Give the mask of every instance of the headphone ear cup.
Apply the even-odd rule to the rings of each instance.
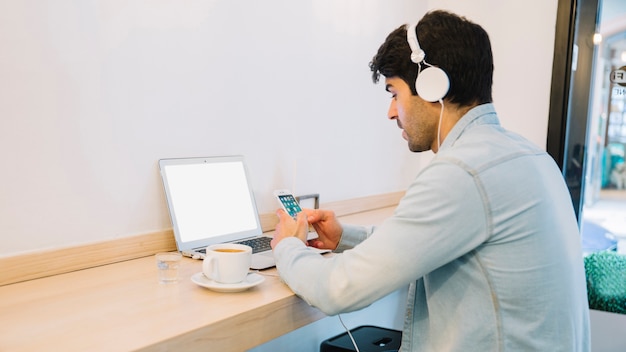
[[[415,87],[418,95],[419,96],[426,101],[431,102],[436,102],[444,98],[448,91],[450,83],[447,74],[441,69],[437,67],[431,66],[426,68],[419,73],[415,83]]]

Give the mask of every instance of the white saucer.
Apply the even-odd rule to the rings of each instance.
[[[238,292],[243,291],[260,284],[265,281],[265,278],[261,275],[254,273],[249,273],[244,281],[234,284],[229,284],[219,283],[212,280],[208,278],[201,272],[195,274],[191,277],[191,281],[200,286],[205,287],[217,292]]]

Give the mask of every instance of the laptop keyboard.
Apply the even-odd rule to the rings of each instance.
[[[237,243],[250,246],[252,248],[252,252],[255,253],[264,251],[271,250],[270,241],[271,243],[272,238],[268,237],[256,237],[258,238],[254,238],[238,242]]]
[[[248,239],[243,241],[235,242],[234,243],[246,245],[252,247],[252,253],[267,251],[271,251],[271,247],[270,243],[273,238],[267,237],[258,237],[256,238]],[[206,248],[202,248],[200,249],[196,249],[196,251],[206,254]]]

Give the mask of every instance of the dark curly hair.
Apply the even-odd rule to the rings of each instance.
[[[490,41],[487,33],[482,27],[464,18],[443,10],[437,10],[428,13],[419,21],[416,27],[416,32],[420,46],[426,54],[425,61],[444,70],[448,74],[450,81],[450,88],[445,98],[451,102],[464,106],[487,103],[492,102],[493,64],[493,59]],[[372,78],[375,84],[379,81],[380,76],[402,78],[411,88],[413,95],[417,94],[414,85],[418,72],[418,65],[410,61],[411,50],[407,40],[407,25],[402,25],[389,34],[385,41],[381,46],[369,65],[372,72]]]

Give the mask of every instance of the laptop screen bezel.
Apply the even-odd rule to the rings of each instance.
[[[166,201],[178,250],[182,252],[204,247],[218,243],[231,242],[253,237],[261,236],[263,233],[254,196],[253,190],[251,186],[247,167],[243,156],[239,155],[231,156],[198,157],[184,158],[168,158],[159,160],[159,168],[166,197]],[[173,208],[172,197],[167,176],[166,167],[174,165],[192,165],[210,163],[224,163],[226,162],[234,162],[239,163],[243,166],[244,174],[254,215],[255,226],[253,229],[242,231],[186,242],[182,239],[175,211]]]

